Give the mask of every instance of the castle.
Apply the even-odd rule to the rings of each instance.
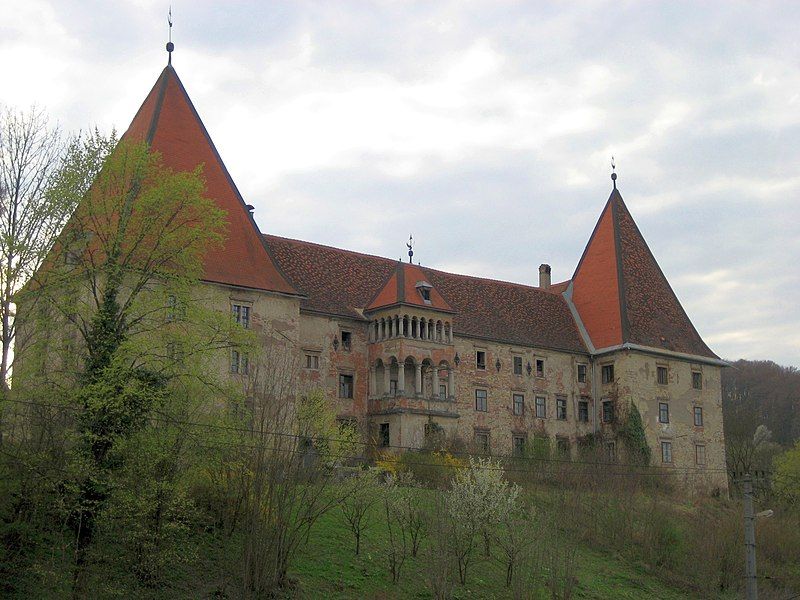
[[[220,310],[230,311],[241,325],[266,332],[277,331],[292,343],[300,369],[300,384],[324,389],[342,420],[356,420],[378,444],[390,448],[420,448],[429,436],[444,433],[458,436],[478,449],[500,455],[520,454],[533,437],[548,437],[555,452],[577,458],[581,439],[598,439],[609,460],[622,459],[614,428],[634,404],[640,412],[653,464],[683,474],[702,474],[707,485],[726,488],[720,372],[725,365],[700,338],[655,260],[615,185],[571,279],[553,284],[549,266],[541,265],[537,287],[448,273],[404,262],[261,233],[224,165],[173,66],[165,67],[123,137],[147,141],[174,170],[190,170],[203,163],[208,196],[227,212],[229,234],[223,246],[206,253],[203,282],[216,290]],[[247,358],[234,351],[225,363],[232,378],[247,370]]]

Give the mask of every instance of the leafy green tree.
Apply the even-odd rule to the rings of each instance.
[[[190,172],[173,172],[143,143],[121,141],[107,157],[96,149],[109,145],[99,137],[71,149],[70,159],[58,174],[56,190],[64,204],[77,206],[44,262],[18,300],[23,309],[33,304],[32,297],[45,304],[46,316],[58,319],[36,319],[34,311],[25,311],[29,343],[52,364],[53,349],[46,331],[55,325],[73,344],[61,359],[61,369],[44,369],[38,374],[45,380],[57,379],[76,412],[76,435],[73,471],[74,507],[68,519],[76,539],[74,588],[76,595],[85,594],[87,553],[94,539],[99,518],[111,493],[113,474],[124,466],[124,442],[144,429],[155,412],[163,408],[169,396],[168,388],[185,359],[184,350],[168,352],[170,341],[191,342],[192,334],[184,335],[190,328],[203,329],[204,351],[230,343],[230,328],[196,299],[196,283],[202,275],[204,252],[224,239],[224,212],[204,195],[205,186],[200,169]],[[178,303],[183,308],[179,317],[174,313]],[[171,306],[166,297],[178,299]]]
[[[779,497],[789,505],[793,507],[800,507],[800,441],[797,441],[794,447],[775,457],[773,463],[775,472],[774,479],[774,485],[776,493]]]

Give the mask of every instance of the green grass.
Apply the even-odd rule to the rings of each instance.
[[[387,562],[383,554],[387,532],[378,508],[374,507],[370,527],[362,538],[361,555],[354,554],[354,539],[339,510],[335,509],[325,515],[317,522],[307,545],[290,571],[297,584],[297,595],[301,598],[347,599],[352,598],[431,598],[426,579],[424,544],[417,558],[409,557],[403,566],[401,581],[397,584],[392,584]],[[574,597],[585,599],[654,599],[674,600],[697,597],[679,590],[668,588],[651,573],[618,557],[579,545],[576,561],[577,584]],[[470,565],[465,586],[457,586],[454,597],[463,599],[470,598],[481,599],[510,598],[511,592],[505,585],[505,569],[496,561],[482,557],[481,547],[477,547]],[[424,496],[430,492],[420,491]]]

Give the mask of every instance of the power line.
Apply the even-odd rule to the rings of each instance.
[[[666,468],[655,465],[644,465],[606,461],[589,461],[530,456],[496,455],[477,454],[470,451],[445,451],[452,456],[479,458],[491,457],[500,460],[510,460],[515,462],[530,461],[545,463],[571,465],[586,465],[596,467],[626,467],[638,470],[651,469],[658,471],[651,473],[635,473],[632,475],[656,475],[695,474],[700,475],[705,474],[727,472],[727,468],[697,467],[678,467]],[[155,417],[151,416],[147,419],[153,422],[190,427],[214,429],[264,436],[286,437],[313,442],[331,442],[363,446],[377,449],[419,451],[417,447],[398,445],[384,445],[377,447],[372,443],[361,440],[352,440],[339,437],[317,436],[307,436],[292,433],[257,429],[212,423]],[[8,399],[4,401],[26,405],[78,412],[84,411],[81,407],[17,399]],[[239,440],[229,445],[248,446]],[[439,466],[436,462],[429,466]]]

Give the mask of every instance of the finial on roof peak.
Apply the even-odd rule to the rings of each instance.
[[[166,45],[166,49],[168,53],[168,66],[171,66],[171,56],[174,49],[174,44],[171,39],[171,30],[173,25],[172,20],[171,9],[170,5],[168,15],[168,19],[169,33],[168,42]]]
[[[413,254],[414,254],[413,249],[414,244],[413,237],[410,233],[409,240],[406,244],[408,250],[409,264],[412,264]]]
[[[615,190],[617,189],[616,184],[617,175],[615,171],[615,160],[613,155],[611,158],[611,162],[612,172],[611,177],[613,185],[613,189]]]

